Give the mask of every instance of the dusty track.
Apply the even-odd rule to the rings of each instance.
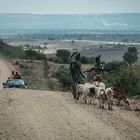
[[[140,134],[139,132],[140,128],[140,114],[138,113],[121,110],[116,107],[114,111],[102,110],[97,107],[99,106],[90,106],[78,103],[73,100],[71,94],[67,93],[54,92],[50,91],[28,90],[8,89],[0,90],[0,140],[109,140],[107,139],[114,140],[140,140]]]
[[[44,140],[48,139],[53,140],[57,139],[58,140],[72,140],[70,139],[79,140],[91,140],[95,139],[100,140],[112,139],[119,140],[125,140],[125,139],[129,140],[135,139],[139,140],[140,138],[139,129],[140,131],[140,123],[139,114],[134,114],[134,112],[130,112],[122,110],[115,108],[115,111],[101,110],[97,107],[92,106],[88,106],[80,104],[76,104],[71,97],[71,95],[67,93],[58,93],[46,91],[19,90],[2,90],[0,93],[0,139],[19,140],[29,140],[27,139],[36,140]]]
[[[0,89],[2,89],[2,83],[5,82],[10,75],[12,70],[12,66],[6,61],[2,59],[0,59]]]

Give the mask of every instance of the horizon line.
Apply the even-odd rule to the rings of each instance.
[[[114,12],[108,13],[110,12],[106,13],[23,13],[22,12],[20,13],[13,12],[13,13],[6,12],[8,13],[4,12],[0,12],[0,14],[7,14],[11,15],[9,14],[13,15],[11,14],[23,15],[21,14],[26,15],[95,15],[99,14],[97,15],[104,14],[140,14],[140,12]]]

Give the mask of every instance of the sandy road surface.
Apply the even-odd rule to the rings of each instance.
[[[6,138],[15,140],[22,139],[43,140],[47,139],[54,140],[54,139],[65,140],[65,139],[69,140],[73,139],[78,140],[92,139],[91,140],[95,139],[108,139],[113,138],[118,139],[122,139],[122,136],[117,135],[114,129],[105,125],[99,120],[94,116],[93,116],[75,104],[70,104],[59,94],[48,92],[39,91],[13,90],[6,90],[1,92],[1,100],[3,100],[2,105],[4,101],[5,103],[3,107],[5,111],[1,112],[3,118],[2,118],[0,126],[1,127],[0,131],[3,130],[5,131],[0,133]]]
[[[102,110],[97,107],[99,106],[90,106],[78,103],[73,100],[71,94],[67,93],[56,92],[48,91],[30,90],[10,89],[0,90],[0,140],[110,140],[140,140],[140,134],[139,132],[140,128],[140,114],[138,113],[121,110],[116,107],[114,111]]]
[[[93,139],[102,140],[109,140],[107,139],[116,140],[133,140],[131,139],[139,140],[140,138],[139,129],[140,131],[140,124],[139,113],[138,116],[132,112],[116,110],[115,111],[101,110],[97,107],[84,105],[80,104],[74,102],[70,94],[66,93],[60,93],[45,91],[40,91],[11,89],[9,90],[1,90],[0,93],[0,139],[5,140],[95,140]]]

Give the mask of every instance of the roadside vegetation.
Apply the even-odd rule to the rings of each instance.
[[[20,48],[12,46],[9,45],[5,43],[1,40],[0,41],[0,54],[5,57],[10,59],[15,58],[23,59],[24,57],[24,51]]]
[[[140,95],[140,65],[137,63],[138,59],[138,53],[136,48],[134,47],[129,47],[127,51],[123,56],[124,61],[116,61],[110,62],[105,64],[105,73],[106,77],[103,82],[108,86],[117,86],[123,89],[129,97],[132,96],[136,95]],[[69,73],[69,69],[63,66],[59,68],[56,73],[56,76],[62,84],[63,88],[68,89],[70,89],[72,82],[68,73]],[[82,64],[90,63],[88,62],[89,58],[85,57],[84,58],[84,62],[86,59],[86,63],[83,63],[82,58],[81,60]],[[91,73],[87,75],[89,81],[92,81],[92,75]],[[92,64],[93,64],[95,60],[94,58],[91,60],[94,60]],[[84,65],[83,67],[85,67]]]
[[[11,46],[5,43],[1,40],[0,41],[0,52],[1,56],[5,57],[9,59],[16,59],[14,58],[19,59],[28,59],[32,61],[35,60],[42,60],[46,59],[45,55],[41,53],[35,51],[31,49],[25,50],[23,50],[23,49],[19,47]]]
[[[50,61],[55,63],[64,64],[70,64],[71,60],[70,55],[70,51],[61,49],[59,49],[58,51],[57,49],[56,56],[57,57],[47,58],[49,62]],[[91,57],[81,56],[81,60],[80,58],[82,64],[93,64],[95,61],[95,57]]]
[[[129,47],[127,52],[123,55],[124,60],[120,62],[113,62],[107,63],[105,68],[106,70],[106,83],[111,86],[117,86],[122,88],[126,93],[129,97],[132,96],[136,95],[140,95],[140,75],[139,73],[140,65],[136,63],[138,59],[138,54],[137,49],[133,47]]]
[[[21,72],[23,76],[27,79],[28,83],[28,87],[32,89],[38,89],[51,90],[64,91],[71,90],[72,82],[71,78],[69,75],[70,53],[69,51],[65,50],[58,50],[56,54],[56,57],[50,58],[46,58],[45,55],[38,52],[36,52],[31,49],[25,50],[20,49],[22,48],[10,46],[6,44],[1,40],[0,43],[0,54],[5,57],[15,61],[14,63],[16,68]],[[121,87],[125,91],[128,96],[140,95],[140,66],[138,60],[138,52],[136,48],[134,47],[129,47],[127,51],[124,53],[123,57],[123,61],[113,61],[105,64],[105,74],[106,76],[103,82],[108,86],[117,86]],[[86,69],[88,63],[88,67],[91,67],[95,62],[95,58],[93,57],[89,57],[81,56],[81,61],[83,70],[84,69]],[[92,81],[92,73],[88,73],[87,76],[89,81]]]
[[[66,90],[70,90],[72,85],[72,80],[69,74],[69,70],[66,66],[62,66],[57,70],[56,75],[56,76],[62,84],[63,89]]]

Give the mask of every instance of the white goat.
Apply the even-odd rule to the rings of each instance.
[[[105,92],[107,97],[108,107],[109,110],[112,110],[113,100],[114,92],[111,87],[110,88],[106,88]]]
[[[94,84],[87,83],[83,84],[81,84],[77,85],[76,90],[76,99],[79,99],[77,98],[82,97],[82,99],[86,104],[91,103],[93,102],[94,104],[94,100],[95,98],[99,99],[100,104],[100,108],[104,108],[105,102],[107,102],[108,101],[105,89],[105,84],[100,82],[101,83],[97,82],[95,83],[94,81]]]
[[[94,80],[93,85],[95,85],[96,86],[98,98],[99,98],[100,106],[100,108],[104,108],[105,102],[107,102],[108,101],[105,90],[105,84],[101,82],[95,81]]]
[[[88,103],[87,99],[89,98],[91,104],[91,98],[92,100],[94,95],[95,96],[96,91],[95,87],[96,88],[93,84],[87,83],[83,84],[81,84],[77,85],[76,90],[76,99],[79,99],[79,97],[82,97],[82,99],[87,105]]]
[[[101,82],[95,81],[94,80],[93,85],[97,86],[95,87],[100,87],[100,88],[105,90],[105,84]]]

